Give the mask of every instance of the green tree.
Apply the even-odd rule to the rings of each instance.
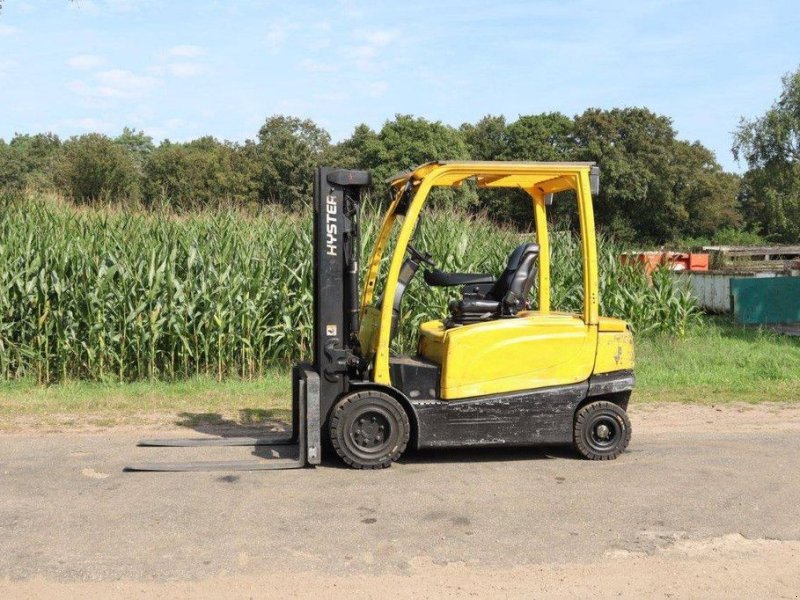
[[[653,113],[644,107],[607,110],[589,109],[575,119],[576,159],[596,161],[601,168],[601,192],[595,203],[597,222],[621,239],[640,242],[661,243],[674,239],[687,232],[709,232],[719,227],[734,226],[738,223],[734,180],[722,172],[711,152],[698,143],[690,144],[678,141],[670,118]]]
[[[40,191],[52,189],[53,185],[53,170],[61,149],[61,141],[54,133],[30,135],[17,134],[7,145],[4,141],[0,146],[0,193],[12,196],[18,196],[27,190]]]
[[[520,116],[518,120],[508,125],[507,130],[507,142],[505,150],[501,152],[500,157],[506,160],[551,161],[559,161],[568,160],[574,151],[575,145],[573,138],[573,120],[560,113],[544,113],[537,115],[530,115]]]
[[[432,121],[407,115],[397,114],[393,120],[385,122],[378,136],[383,149],[373,155],[381,161],[371,166],[374,180],[382,185],[383,181],[397,173],[434,160],[462,160],[469,159],[469,151],[460,132],[454,128],[437,121]],[[431,204],[435,206],[454,206],[468,207],[476,204],[477,198],[474,186],[466,185],[459,189],[435,188],[430,195]]]
[[[531,115],[523,115],[507,126],[505,146],[499,154],[499,158],[505,160],[548,161],[563,161],[570,160],[575,151],[574,130],[574,123],[572,119],[558,112]],[[531,199],[526,192],[511,190],[493,191],[489,198],[490,214],[502,220],[528,229],[533,222]],[[577,213],[574,193],[570,192],[560,195],[548,211],[550,219],[560,225],[567,223],[577,227]]]
[[[114,141],[127,150],[140,170],[143,169],[145,162],[155,148],[152,137],[147,135],[142,131],[137,131],[128,127],[124,127],[123,131]]]
[[[457,130],[438,121],[432,121],[398,113],[393,120],[386,121],[378,136],[383,146],[382,163],[373,166],[378,179],[383,180],[394,174],[433,160],[469,159],[469,152],[463,139]]]
[[[259,175],[255,147],[251,141],[243,146],[217,140],[209,135],[185,144],[165,141],[149,155],[144,166],[145,180],[145,199],[149,205],[163,205],[182,210],[210,208],[226,205],[244,205],[258,200]]]
[[[64,143],[62,153],[56,167],[55,180],[60,191],[67,197],[77,202],[89,202],[113,200],[139,199],[139,176],[135,162],[126,149],[108,137],[97,133],[72,137]]]
[[[724,172],[716,160],[713,152],[698,142],[690,143],[683,141],[676,141],[673,145],[673,166],[671,178],[676,202],[685,208],[687,217],[684,221],[680,231],[675,234],[712,238],[718,231],[740,227],[742,220],[737,198],[741,182],[739,175]]]
[[[365,124],[360,124],[355,128],[351,137],[331,147],[325,157],[326,165],[344,168],[373,170],[385,161],[385,149],[377,133]]]
[[[460,130],[467,147],[470,157],[474,160],[497,160],[506,154],[509,144],[509,138],[505,116],[486,115],[475,124],[465,123],[461,125]]]
[[[595,203],[596,221],[620,238],[628,240],[642,238],[653,241],[662,241],[671,237],[676,223],[687,218],[686,212],[672,203],[668,191],[671,184],[666,180],[670,158],[669,148],[675,136],[670,119],[658,116],[643,107],[609,110],[589,109],[575,119],[575,132],[579,158],[597,162],[601,169],[601,192]]]
[[[286,116],[274,116],[267,119],[264,125],[259,129],[257,147],[260,171],[261,197],[269,202],[295,207],[311,202],[314,169],[320,165],[330,146],[330,134],[312,121]]]
[[[474,160],[503,160],[509,156],[511,141],[510,127],[503,116],[486,115],[475,124],[465,123],[461,125],[460,131],[469,151],[470,158]],[[476,208],[493,220],[526,230],[532,227],[533,221],[532,200],[526,191],[507,188],[496,189],[486,188],[478,188]],[[519,143],[523,127],[519,127],[512,131],[516,136],[515,142]]]
[[[742,119],[734,136],[733,153],[736,159],[745,161],[749,169],[744,178],[742,189],[742,205],[746,220],[764,235],[779,241],[792,242],[800,241],[800,68],[782,78],[783,89],[778,99],[765,114],[753,120]]]

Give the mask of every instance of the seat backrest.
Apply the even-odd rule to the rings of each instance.
[[[518,246],[509,256],[507,266],[486,297],[502,302],[511,291],[514,297],[524,302],[526,300],[532,286],[534,276],[536,272],[536,262],[539,252],[539,244],[529,243]]]

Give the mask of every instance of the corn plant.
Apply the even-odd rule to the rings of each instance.
[[[259,377],[268,367],[310,357],[312,338],[312,260],[311,215],[266,209],[254,215],[228,210],[187,214],[119,212],[112,209],[77,209],[49,199],[29,199],[0,205],[0,378],[32,377],[43,383],[74,379],[108,380],[173,379],[202,374],[215,377]],[[651,283],[640,268],[619,264],[619,249],[607,239],[600,242],[602,313],[629,319],[638,333],[663,332],[681,334],[698,312],[690,295],[665,274],[655,273]],[[533,236],[498,227],[484,218],[434,210],[421,224],[414,244],[432,253],[444,271],[500,273],[511,248]],[[577,311],[582,306],[582,276],[579,239],[568,233],[554,233],[552,243],[553,309]],[[442,317],[455,290],[430,289],[417,277],[406,293],[394,349],[414,350],[418,325],[426,319]],[[362,219],[364,251],[372,246],[380,217],[368,207]]]

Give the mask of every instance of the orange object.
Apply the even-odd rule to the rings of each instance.
[[[621,264],[626,264],[638,262],[643,263],[647,274],[651,274],[655,269],[664,266],[672,270],[680,271],[684,270],[693,271],[709,271],[709,254],[703,253],[681,253],[661,251],[648,251],[646,252],[638,252],[625,253],[620,256]]]
[[[622,264],[641,263],[645,264],[645,270],[648,275],[662,264],[662,252],[642,252],[638,253],[623,253],[620,257]]]
[[[705,253],[689,253],[689,271],[708,271],[710,261],[709,254]]]

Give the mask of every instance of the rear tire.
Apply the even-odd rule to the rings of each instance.
[[[400,403],[388,394],[374,390],[369,390],[349,394],[340,399],[334,408],[330,419],[329,428],[330,441],[335,451],[345,463],[356,469],[374,469],[387,468],[402,455],[408,443],[410,435],[410,424],[408,416]]]
[[[584,406],[576,414],[574,424],[573,439],[576,450],[585,458],[591,460],[614,460],[627,448],[631,438],[631,425],[626,412],[616,404],[606,401],[595,401]]]

